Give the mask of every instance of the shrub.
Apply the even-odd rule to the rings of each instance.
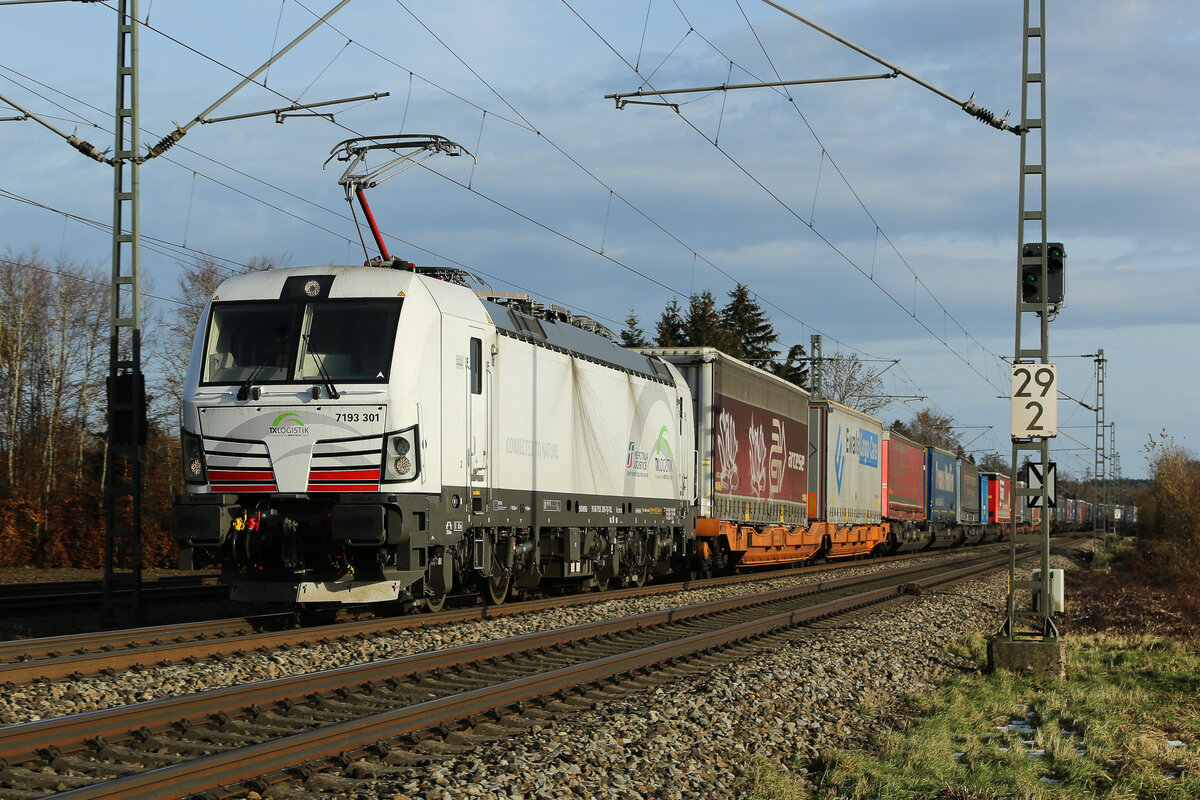
[[[1143,546],[1168,570],[1178,575],[1195,574],[1200,564],[1200,463],[1163,430],[1156,441],[1152,436],[1145,448],[1151,475],[1151,485],[1138,501],[1139,526]]]

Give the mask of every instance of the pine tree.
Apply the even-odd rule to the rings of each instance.
[[[788,349],[786,358],[782,361],[776,361],[769,369],[778,376],[789,382],[806,390],[809,390],[809,359],[802,345],[797,344],[792,346]]]
[[[688,345],[682,314],[682,310],[677,299],[673,298],[664,310],[656,326],[656,347],[681,347]]]
[[[620,334],[620,343],[622,347],[629,348],[645,348],[650,346],[645,333],[641,328],[635,309],[631,308],[625,322],[625,327]]]
[[[774,346],[779,339],[761,306],[745,285],[739,283],[729,294],[729,303],[720,311],[720,319],[726,342],[727,352],[757,367],[770,371],[775,369],[779,352]]]
[[[700,293],[691,295],[688,311],[682,323],[688,346],[703,347],[713,347],[726,351],[729,338],[722,326],[721,315],[716,306],[715,298],[708,289]]]

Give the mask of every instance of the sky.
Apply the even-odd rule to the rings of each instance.
[[[167,315],[177,306],[180,263],[207,256],[232,267],[265,256],[287,266],[363,262],[363,249],[339,180],[345,164],[326,161],[339,141],[365,135],[438,134],[462,145],[474,158],[437,156],[369,190],[368,197],[392,254],[420,264],[464,267],[501,291],[520,291],[597,319],[617,332],[632,309],[649,333],[666,303],[708,289],[722,303],[738,281],[747,285],[770,315],[784,350],[820,334],[825,356],[841,351],[883,366],[891,404],[878,414],[887,424],[927,406],[954,419],[970,452],[1010,454],[1010,365],[1015,345],[1018,236],[1040,239],[1040,229],[1018,226],[1020,138],[979,123],[941,95],[903,78],[672,95],[668,105],[617,104],[605,94],[881,74],[889,69],[756,0],[491,0],[354,0],[207,117],[215,118],[387,92],[387,98],[324,107],[334,118],[259,116],[192,126],[178,146],[141,166],[142,271],[150,308]],[[1051,448],[1060,473],[1082,479],[1094,468],[1096,353],[1105,352],[1104,411],[1125,477],[1146,476],[1145,442],[1165,431],[1193,454],[1199,449],[1200,285],[1200,119],[1194,83],[1200,72],[1200,5],[1182,0],[1051,2],[1045,22],[1047,240],[1064,242],[1068,254],[1066,303],[1049,327],[1051,361],[1059,367],[1059,435]],[[333,7],[336,0],[138,0],[141,150],[193,120]],[[787,7],[952,97],[1021,119],[1022,3],[996,0],[790,0]],[[106,150],[112,149],[117,14],[113,3],[0,3],[0,95]],[[0,120],[0,249],[110,270],[113,168],[87,159],[41,124]],[[1025,347],[1036,342],[1036,318],[1024,315]],[[0,101],[0,119],[20,115]]]

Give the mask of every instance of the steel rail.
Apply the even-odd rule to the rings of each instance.
[[[29,616],[40,616],[78,607],[92,607],[103,599],[102,581],[73,581],[58,583],[0,584],[0,610],[10,613],[20,612]],[[195,579],[161,579],[142,583],[140,590],[143,596],[161,602],[184,602],[227,594],[229,588],[217,582],[215,578]],[[131,590],[118,588],[113,593],[118,596],[128,594]]]
[[[710,651],[837,613],[896,598],[905,587],[885,587],[822,603],[806,609],[789,611],[587,662],[399,709],[336,724],[117,779],[55,795],[61,800],[168,800],[196,795],[274,773],[279,775],[299,765],[316,763],[451,722],[505,711],[529,701],[647,669],[698,653]],[[960,579],[1008,564],[1008,557],[999,557],[971,566],[911,582],[927,587]]]
[[[839,567],[823,565],[770,573],[758,573],[596,593],[536,599],[510,604],[388,618],[376,618],[303,629],[246,632],[255,627],[254,619],[265,622],[269,616],[247,619],[208,621],[134,629],[0,642],[0,683],[23,684],[174,664],[201,659],[374,636],[389,635],[412,629],[491,619],[555,608],[795,576]],[[963,559],[978,558],[979,552],[957,555]],[[899,556],[895,560],[907,560],[912,556]]]
[[[626,631],[645,629],[827,591],[844,589],[867,583],[904,580],[921,571],[939,568],[926,564],[865,576],[854,576],[783,588],[754,595],[710,601],[690,606],[650,612],[571,627],[531,633],[496,641],[489,641],[333,669],[203,692],[0,728],[0,758],[10,764],[26,762],[52,747],[59,753],[83,750],[85,739],[120,738],[132,730],[165,731],[183,720],[201,720],[218,711],[299,701],[349,686],[385,681],[400,675],[417,675],[455,667],[617,634]],[[1008,561],[1006,555],[990,557],[980,562],[989,566],[996,557]]]

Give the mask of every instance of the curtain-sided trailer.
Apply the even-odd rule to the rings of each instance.
[[[803,389],[712,348],[661,348],[641,351],[661,358],[678,369],[689,387],[694,403],[697,474],[696,541],[703,571],[806,561],[823,549],[823,531],[811,531],[807,488],[811,466],[809,455],[809,395]]]
[[[930,445],[926,450],[927,481],[928,491],[928,516],[932,538],[931,547],[949,547],[957,542],[956,530],[959,514],[959,461],[956,456],[948,451]]]
[[[1010,476],[997,473],[986,473],[987,483],[987,520],[990,525],[1006,526],[1011,524],[1013,511],[1012,506],[1013,493],[1012,488],[1012,480]]]
[[[958,458],[958,485],[957,544],[976,544],[984,540],[983,511],[980,471],[979,467],[963,458]]]
[[[881,516],[889,525],[889,550],[896,552],[922,550],[929,546],[931,540],[927,509],[926,458],[925,447],[895,431],[883,431],[882,454],[882,475],[885,482],[881,490],[882,509]]]
[[[830,555],[836,557],[868,554],[887,543],[887,529],[881,520],[883,482],[882,461],[883,426],[880,420],[830,400],[815,400],[810,403],[809,422],[810,456],[814,463],[809,472],[809,502],[810,530],[821,532],[828,543]]]

